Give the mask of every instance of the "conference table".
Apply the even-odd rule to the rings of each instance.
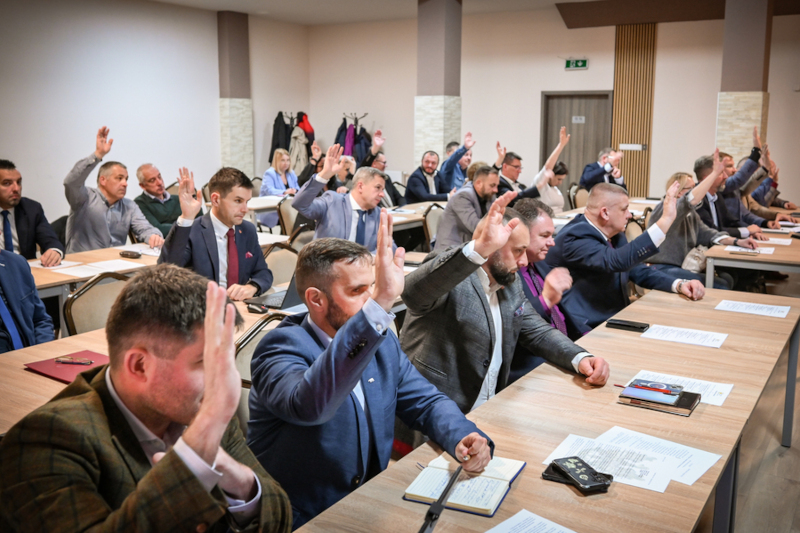
[[[644,339],[638,333],[599,327],[577,342],[589,351],[610,361],[611,374],[606,387],[587,386],[582,378],[546,364],[538,367],[467,416],[494,440],[496,456],[527,461],[526,465],[493,518],[446,510],[437,523],[437,531],[485,532],[524,509],[578,532],[688,532],[694,530],[708,500],[715,496],[714,531],[733,531],[740,436],[780,358],[789,357],[783,440],[787,446],[791,439],[800,309],[793,298],[708,289],[704,300],[690,301],[670,293],[652,291],[617,314],[619,318],[728,334],[720,349]],[[542,480],[543,461],[570,433],[593,439],[616,425],[722,456],[718,461],[691,486],[671,481],[664,494],[613,482],[608,493],[584,496],[569,486]],[[420,468],[442,452],[424,444],[301,528],[302,532],[361,531],[416,532],[423,522],[428,506],[403,500],[404,491],[419,474]],[[734,385],[722,407],[701,403],[689,418],[618,404],[618,383],[627,383],[640,369]],[[791,306],[788,316],[782,319],[714,310],[722,299]]]
[[[5,353],[0,358],[0,403],[3,407],[0,411],[0,436],[4,435],[13,425],[29,413],[44,404],[66,387],[66,384],[25,369],[25,364],[67,355],[80,351],[89,350],[108,356],[108,351],[104,329],[96,330]],[[243,326],[237,333],[238,338],[265,315],[248,313],[244,302],[235,302],[236,306],[244,320]]]
[[[790,233],[774,233],[765,230],[764,235],[772,239],[788,239],[789,245],[770,244],[769,242],[759,241],[759,247],[774,248],[774,253],[770,254],[751,252],[735,252],[727,251],[725,246],[714,246],[705,252],[706,260],[706,287],[713,287],[714,272],[717,267],[725,267],[794,273],[800,273],[800,240],[792,238]]]

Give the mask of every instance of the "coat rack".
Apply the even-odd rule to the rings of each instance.
[[[353,120],[354,126],[354,128],[358,129],[359,120],[360,120],[368,116],[368,112],[363,115],[359,117],[357,113],[353,113],[347,114],[348,113],[343,113],[343,117]]]

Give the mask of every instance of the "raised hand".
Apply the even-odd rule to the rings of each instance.
[[[716,148],[713,156],[713,160],[712,173],[716,178],[723,172],[724,168],[723,164],[719,156],[719,148]]]
[[[498,156],[496,163],[495,163],[497,167],[501,167],[507,153],[507,151],[506,147],[502,147],[500,142],[498,140],[496,147],[496,149]]]
[[[193,220],[200,211],[201,205],[200,195],[196,195],[196,191],[193,177],[193,173],[189,171],[186,167],[179,168],[179,200],[183,218],[187,220]]]
[[[493,253],[503,247],[507,242],[512,232],[521,221],[516,218],[512,219],[507,225],[503,225],[503,217],[505,213],[505,209],[508,205],[518,194],[513,191],[509,191],[498,198],[492,205],[485,219],[480,224],[474,235],[475,243],[474,250],[484,258],[488,258]]]
[[[569,141],[571,136],[569,136],[571,135],[566,133],[566,127],[562,126],[560,129],[559,136],[559,144],[562,148],[567,145]]]
[[[392,218],[384,207],[380,215],[380,225],[378,230],[375,260],[375,286],[372,297],[386,312],[390,311],[397,299],[403,291],[405,279],[404,267],[405,248],[397,248],[396,252],[392,251],[393,242],[392,237],[393,225]]]
[[[550,308],[558,304],[561,300],[564,292],[572,287],[572,279],[567,269],[562,267],[552,269],[545,278],[542,293],[543,297]]]
[[[311,144],[312,159],[313,159],[318,162],[319,160],[322,155],[322,150],[318,144],[316,140]]]
[[[330,146],[327,152],[322,170],[319,174],[320,178],[327,180],[334,176],[343,168],[345,163],[342,157],[344,149],[339,144],[335,144]]]
[[[679,179],[670,186],[663,201],[663,213],[661,218],[656,223],[661,230],[666,234],[676,217],[677,213],[676,205],[678,192],[680,191],[681,183]]]
[[[95,156],[99,159],[103,159],[110,150],[113,143],[113,139],[107,139],[110,132],[109,128],[102,126],[98,131],[96,139],[96,145]]]
[[[385,143],[385,139],[382,134],[382,132],[379,128],[375,133],[373,137],[373,145],[380,149],[383,145]]]
[[[763,147],[760,162],[761,165],[768,170],[772,168],[774,162],[771,160],[769,148],[766,143]]]
[[[465,136],[464,143],[465,149],[470,150],[475,144],[475,142],[472,137],[472,133],[468,132]]]
[[[762,145],[757,126],[756,125],[753,129],[753,146],[760,149],[762,148]]]

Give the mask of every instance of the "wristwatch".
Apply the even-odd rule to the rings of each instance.
[[[687,281],[688,280],[680,280],[677,285],[676,288],[676,292],[679,294],[681,294],[681,290],[683,286]]]

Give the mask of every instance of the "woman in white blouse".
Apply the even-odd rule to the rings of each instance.
[[[558,188],[566,177],[568,173],[567,166],[562,162],[558,161],[558,157],[569,142],[570,135],[566,134],[566,127],[561,127],[559,135],[559,143],[548,158],[540,172],[536,175],[533,181],[533,185],[539,189],[541,195],[540,200],[552,208],[555,214],[562,212],[564,207],[564,198],[561,192]]]

